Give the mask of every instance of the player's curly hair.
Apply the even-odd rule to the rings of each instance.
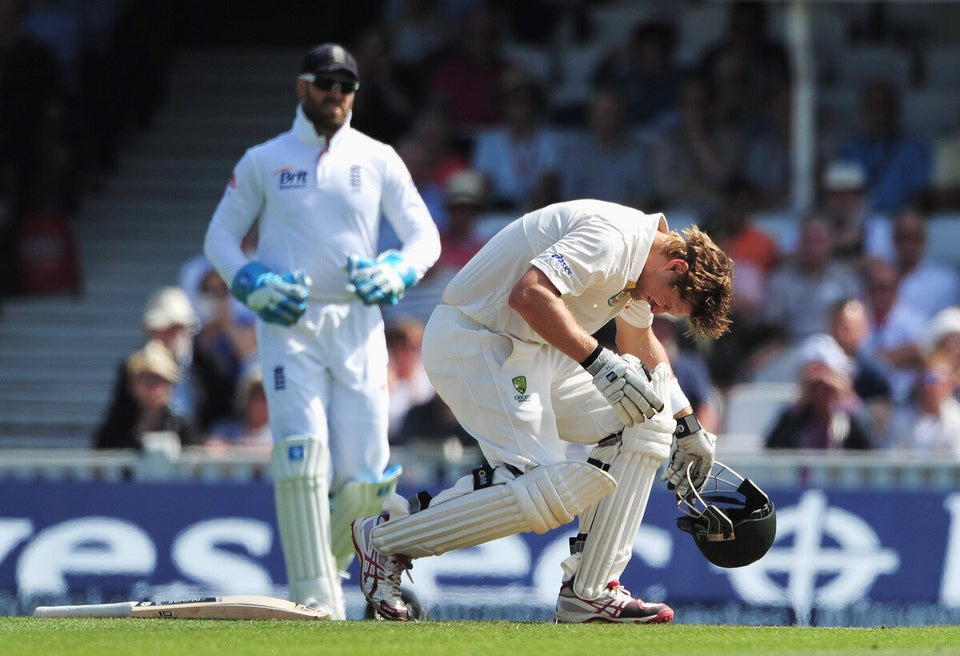
[[[708,235],[696,226],[689,226],[680,233],[671,230],[666,244],[669,258],[685,259],[689,266],[687,273],[678,279],[677,288],[681,297],[693,307],[689,319],[691,333],[698,337],[716,339],[728,331],[731,321],[729,317],[733,287],[733,262],[712,240]]]

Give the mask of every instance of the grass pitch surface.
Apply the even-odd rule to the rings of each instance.
[[[117,619],[0,617],[0,654],[23,656],[299,656],[326,654],[341,656],[476,656],[532,654],[551,656],[609,654],[619,656],[633,654],[653,655],[708,654],[712,656],[777,655],[827,655],[840,654],[960,656],[960,626],[944,626],[853,629],[693,625],[673,624],[650,626],[596,624],[582,625],[557,625],[546,623],[443,621],[402,624],[367,621],[332,622]]]

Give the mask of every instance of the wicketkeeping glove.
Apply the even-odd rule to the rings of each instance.
[[[663,409],[663,404],[650,382],[651,376],[645,365],[637,358],[629,354],[621,356],[604,347],[594,361],[584,368],[593,376],[593,383],[616,411],[623,424],[628,427],[641,422]]]
[[[250,262],[237,273],[231,285],[231,294],[257,313],[263,321],[289,326],[295,324],[305,312],[311,281],[302,271],[289,272],[281,276],[258,262]]]
[[[660,479],[668,482],[668,489],[676,489],[676,494],[682,498],[690,492],[686,472],[689,465],[690,471],[689,480],[699,492],[714,463],[715,455],[716,436],[703,429],[695,415],[691,413],[678,419],[673,441],[672,451],[669,463]]]
[[[374,260],[356,254],[349,256],[346,267],[348,278],[357,296],[367,305],[396,305],[402,298],[406,290],[416,283],[416,273],[406,260],[398,251],[388,250],[381,254]]]

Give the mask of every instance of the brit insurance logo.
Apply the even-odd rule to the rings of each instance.
[[[527,388],[527,378],[523,375],[512,378],[512,384],[514,389],[517,393],[514,397],[515,400],[522,403],[530,399],[530,395],[526,394]]]
[[[273,172],[273,174],[278,180],[278,185],[280,190],[296,189],[306,187],[309,173],[305,170],[295,170],[290,167],[283,167]]]

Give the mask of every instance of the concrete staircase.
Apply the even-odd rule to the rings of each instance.
[[[5,300],[0,317],[0,447],[86,447],[109,399],[114,375],[122,357],[143,343],[140,323],[144,302],[151,292],[163,285],[176,284],[181,264],[201,252],[204,231],[233,167],[246,148],[290,127],[296,102],[294,80],[302,52],[287,51],[181,51],[168,77],[168,98],[153,129],[123,149],[119,172],[108,180],[105,190],[86,197],[73,223],[85,285],[82,297],[42,297]]]

